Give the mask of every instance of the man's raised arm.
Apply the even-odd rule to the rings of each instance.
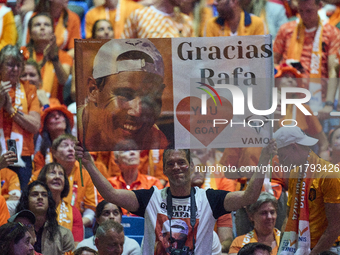
[[[85,152],[81,146],[77,145],[75,148],[75,155],[77,159],[81,159],[84,166],[89,173],[94,184],[97,189],[104,199],[109,202],[115,204],[128,210],[129,211],[137,211],[139,208],[139,204],[137,198],[133,192],[128,190],[118,189],[114,189],[110,183],[100,172],[95,165],[91,155],[87,152]]]
[[[231,192],[227,194],[224,200],[224,206],[225,210],[230,211],[234,211],[245,206],[256,202],[261,192],[262,187],[264,179],[264,174],[262,170],[262,166],[267,167],[272,155],[277,154],[277,148],[276,143],[274,139],[272,139],[267,146],[262,149],[261,155],[259,160],[258,167],[252,167],[256,170],[249,182],[247,187],[245,191],[241,191]]]

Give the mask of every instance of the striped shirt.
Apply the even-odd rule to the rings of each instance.
[[[189,37],[193,36],[193,26],[191,18],[187,15],[181,13],[177,15],[173,14],[167,14],[162,12],[158,10],[155,7],[151,6],[140,9],[138,9],[131,13],[125,24],[124,31],[121,38],[158,38],[181,37]]]

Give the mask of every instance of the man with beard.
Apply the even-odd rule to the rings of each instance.
[[[78,112],[79,116],[82,120],[78,122],[82,125],[79,136],[84,146],[88,151],[109,150],[113,150],[123,145],[128,149],[165,149],[168,144],[166,137],[155,124],[161,112],[164,74],[164,65],[162,56],[152,42],[146,39],[132,40],[112,40],[105,43],[99,50],[94,60],[93,69],[93,75],[88,80],[88,102],[83,109]]]
[[[251,15],[245,11],[243,11],[241,7],[240,0],[217,0],[217,10],[219,15],[209,20],[207,23],[204,35],[208,37],[227,36],[234,36],[257,35],[263,35],[267,33],[263,20],[255,15]]]

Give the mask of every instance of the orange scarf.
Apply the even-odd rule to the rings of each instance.
[[[53,86],[54,82],[55,74],[53,63],[51,61],[47,61],[41,69],[41,73],[43,80],[42,85],[42,89],[47,92],[47,96],[50,97],[52,93],[53,94],[54,94],[52,90],[53,90]],[[37,57],[37,55],[35,51],[34,49],[32,58],[38,62],[40,62],[42,59],[40,56],[38,60]]]
[[[310,186],[312,182],[312,176],[306,176],[310,169],[301,169],[301,171],[298,167],[292,171],[290,176],[291,180],[289,181],[294,181],[298,176],[297,181],[292,193],[292,198],[293,204],[291,204],[287,223],[286,227],[281,243],[279,250],[279,255],[305,254],[309,254],[311,250],[310,249],[310,239],[309,216],[308,200],[309,194]],[[312,150],[308,155],[307,164],[316,166],[318,158]]]
[[[336,26],[340,21],[340,7],[338,6],[337,6],[334,12],[331,16],[328,21],[328,23],[334,26]]]
[[[322,47],[322,40],[323,26],[319,17],[319,23],[314,39],[311,57],[310,72],[310,77],[309,90],[311,94],[310,106],[313,111],[317,111],[322,108],[322,102],[321,81]],[[288,49],[287,56],[287,63],[292,62],[300,62],[302,52],[304,43],[305,27],[301,18],[297,20],[298,23],[292,35],[290,44]]]
[[[73,210],[71,205],[65,201],[64,202],[62,199],[57,208],[58,221],[59,225],[60,225],[68,229],[72,232],[73,222]]]
[[[63,23],[64,23],[64,12],[66,12],[66,10],[63,10],[59,18],[56,27],[55,25],[55,30],[54,34],[59,36],[56,37],[57,40],[56,43],[58,45],[59,49],[66,49],[68,40],[68,32]]]
[[[26,165],[21,158],[23,147],[23,128],[16,123],[16,122],[12,120],[12,126],[11,130],[10,137],[5,137],[4,126],[4,121],[5,117],[8,121],[9,115],[4,110],[2,107],[0,110],[0,141],[2,150],[1,155],[7,151],[7,142],[6,144],[7,139],[12,139],[16,140],[18,162],[13,165],[23,167]],[[18,82],[15,89],[11,88],[9,94],[12,99],[12,103],[13,107],[17,108],[20,113],[28,114],[28,106],[25,89],[23,84]]]

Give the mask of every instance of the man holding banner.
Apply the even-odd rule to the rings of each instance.
[[[111,40],[105,43],[99,50],[94,58],[93,71],[92,77],[88,78],[88,103],[82,108],[78,114],[81,120],[77,122],[80,123],[79,136],[87,150],[94,151],[103,150],[119,150],[116,148],[135,149],[165,149],[168,144],[167,138],[159,129],[155,123],[161,113],[162,101],[164,71],[163,59],[160,53],[151,41],[146,39],[132,40],[127,39],[125,40]]]
[[[277,145],[280,164],[291,168],[289,183],[286,226],[280,246],[278,254],[283,255],[304,254],[316,255],[324,251],[330,250],[340,254],[340,248],[339,244],[340,238],[340,181],[339,166],[330,163],[318,157],[309,147],[315,145],[318,141],[317,139],[310,137],[303,133],[301,129],[296,127],[282,127],[273,135]]]
[[[187,238],[185,244],[185,249],[192,251],[197,255],[202,255],[211,254],[214,224],[217,218],[222,215],[252,203],[256,201],[261,191],[263,180],[263,175],[262,171],[256,171],[252,177],[245,191],[230,192],[219,190],[191,188],[191,176],[193,169],[193,165],[190,158],[190,154],[188,150],[168,150],[164,151],[163,170],[165,174],[169,179],[170,187],[159,190],[154,187],[148,190],[137,190],[131,191],[118,189],[114,189],[108,181],[99,171],[95,166],[92,158],[89,153],[85,153],[82,147],[76,145],[76,152],[77,158],[81,159],[84,165],[88,171],[95,185],[105,200],[109,201],[118,205],[136,214],[145,218],[145,224],[143,254],[154,254],[155,242],[161,241],[158,237],[162,234],[162,226],[167,220],[174,221],[180,219],[186,222],[188,229]],[[275,142],[271,140],[268,146],[263,149],[261,155],[259,162],[259,170],[263,165],[267,166],[271,156],[269,155],[277,153]],[[173,237],[171,242],[177,241]],[[177,248],[171,245],[172,250]],[[170,236],[175,233],[170,232]]]

